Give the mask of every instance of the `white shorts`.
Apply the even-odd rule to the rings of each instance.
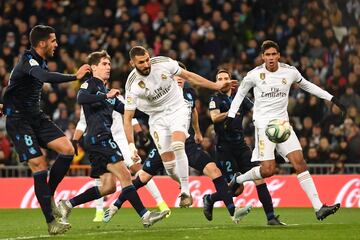
[[[141,160],[134,162],[131,158],[131,154],[127,139],[125,138],[114,138],[114,140],[117,144],[118,145],[123,156],[125,165],[129,168],[133,165],[138,162],[139,162],[140,164]]]
[[[184,133],[186,137],[189,137],[188,130],[190,119],[189,109],[184,105],[182,107],[175,109],[167,109],[166,111],[152,115],[149,120],[149,130],[151,135],[158,150],[160,155],[163,153],[172,151],[171,146],[171,141],[172,133],[176,131],[180,131]]]
[[[290,160],[286,156],[290,153],[296,150],[302,150],[301,146],[297,137],[293,129],[290,136],[288,140],[282,143],[278,143],[278,144],[271,142],[268,138],[265,133],[265,128],[259,128],[255,127],[255,147],[252,153],[252,161],[260,161],[273,160],[275,159],[274,150],[275,150],[284,158],[287,163]]]

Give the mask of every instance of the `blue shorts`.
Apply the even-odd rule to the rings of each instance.
[[[209,155],[203,150],[199,144],[193,143],[187,143],[185,146],[186,155],[187,155],[189,163],[189,167],[190,166],[200,172],[203,173],[203,171],[207,164],[214,162]]]
[[[20,162],[26,161],[43,155],[41,151],[39,147],[47,148],[47,144],[52,141],[61,137],[65,136],[62,130],[44,113],[40,113],[40,114],[32,116],[17,116],[13,115],[6,118],[6,127],[7,133],[14,145],[17,153],[18,153]]]
[[[94,178],[98,178],[105,173],[109,172],[106,165],[115,163],[123,160],[123,156],[118,146],[111,136],[103,139],[91,142],[87,140],[85,142],[85,150],[89,155],[89,160],[91,164],[91,170],[90,177]]]
[[[217,164],[223,175],[229,183],[233,177],[234,173],[239,172],[244,173],[254,167],[259,165],[259,163],[251,161],[252,152],[248,146],[244,144],[224,144],[216,146],[216,156]]]
[[[148,155],[146,160],[144,160],[142,164],[143,164],[142,170],[149,174],[153,176],[157,175],[161,172],[162,172],[164,168],[163,165],[162,161],[157,149],[156,148],[152,148],[154,149],[151,149]]]

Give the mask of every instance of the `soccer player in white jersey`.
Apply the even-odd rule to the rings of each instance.
[[[287,110],[290,87],[294,83],[298,84],[300,88],[318,97],[332,102],[340,108],[344,116],[347,113],[345,107],[340,104],[338,100],[329,93],[308,81],[302,76],[296,68],[279,62],[280,56],[278,43],[268,40],[261,45],[262,57],[264,63],[250,71],[242,81],[239,87],[228,114],[226,125],[231,129],[232,120],[235,116],[244,98],[250,89],[254,87],[254,102],[253,117],[255,128],[255,146],[252,156],[252,161],[260,161],[262,165],[253,168],[244,174],[237,173],[232,180],[232,182],[242,183],[246,181],[256,180],[266,178],[272,176],[275,172],[276,166],[274,154],[275,149],[286,161],[290,161],[296,171],[299,182],[302,188],[306,193],[312,204],[318,220],[323,220],[329,215],[334,213],[339,209],[340,204],[328,206],[321,202],[315,185],[304,160],[301,146],[294,131],[292,129],[289,139],[282,143],[277,144],[272,142],[266,137],[265,130],[268,122],[274,119],[278,119],[289,120]]]
[[[129,51],[130,59],[130,63],[134,68],[128,77],[125,88],[126,91],[125,102],[124,127],[134,161],[139,158],[134,142],[133,132],[131,121],[137,108],[149,115],[149,119],[150,133],[157,147],[168,175],[175,179],[179,179],[181,187],[180,202],[180,207],[189,207],[192,203],[192,198],[189,190],[188,175],[188,160],[185,151],[184,145],[185,141],[188,136],[187,127],[188,110],[185,101],[179,88],[172,76],[177,75],[189,80],[189,82],[210,89],[216,90],[227,88],[234,83],[234,81],[218,82],[214,83],[194,73],[180,68],[177,62],[167,57],[157,57],[151,58],[147,50],[140,46],[135,46]]]
[[[126,166],[127,166],[131,173],[136,174],[142,169],[141,160],[134,161],[131,159],[131,155],[128,143],[124,131],[123,123],[123,119],[121,114],[115,111],[112,112],[113,123],[111,127],[111,131],[115,142],[116,142],[119,147],[124,158],[124,162]],[[168,207],[154,181],[152,180],[147,182],[146,187],[156,201],[157,205],[161,211],[170,210]],[[77,124],[75,132],[73,138],[73,145],[77,143],[85,131],[87,126],[84,113],[82,107],[81,110],[80,119]],[[103,197],[96,200],[96,214],[93,220],[95,222],[102,222],[104,214],[103,207]],[[136,119],[132,119],[132,123],[137,129],[141,129]],[[94,181],[96,186],[101,187],[101,181],[97,177]],[[124,103],[124,99],[121,95],[117,96],[120,101]],[[77,149],[76,145],[73,148]]]

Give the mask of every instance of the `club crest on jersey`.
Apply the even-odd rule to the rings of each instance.
[[[29,62],[30,66],[39,66],[39,63],[34,59],[30,59]]]
[[[260,79],[263,80],[265,79],[265,73],[260,73]]]
[[[286,78],[283,78],[282,80],[282,84],[285,85],[287,84],[287,82]]]
[[[146,85],[145,85],[144,81],[141,80],[138,84],[140,87],[141,88],[145,88]]]
[[[164,74],[161,74],[161,78],[162,80],[166,80],[167,78],[168,77]]]
[[[127,104],[133,104],[133,102],[134,102],[132,97],[131,96],[127,96],[126,99]]]

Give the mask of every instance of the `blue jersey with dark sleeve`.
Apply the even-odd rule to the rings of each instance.
[[[242,124],[244,114],[252,109],[254,103],[247,97],[245,97],[233,121],[233,126],[236,126],[236,128],[226,131],[224,129],[224,121],[226,120],[220,122],[214,123],[214,127],[217,139],[217,144],[228,143],[240,143],[244,142],[244,136]],[[211,95],[209,106],[209,110],[216,110],[216,109],[220,110],[220,113],[227,112],[230,108],[233,97],[219,92],[212,96]]]
[[[9,116],[13,114],[22,115],[36,115],[40,113],[40,103],[42,88],[44,82],[54,83],[58,83],[76,80],[76,76],[72,75],[62,74],[48,71],[47,63],[46,60],[39,56],[35,50],[32,48],[26,51],[21,57],[19,61],[15,66],[11,73],[9,83],[4,95],[4,113]]]
[[[82,84],[78,93],[77,99],[78,103],[83,106],[84,113],[87,125],[86,132],[86,139],[94,143],[102,138],[111,136],[112,115],[112,111],[115,110],[121,113],[124,113],[124,104],[120,101],[116,97],[111,99],[107,99],[106,95],[108,91],[102,80],[98,79],[93,76]]]
[[[195,142],[194,137],[195,133],[193,128],[192,125],[192,112],[195,107],[196,94],[194,89],[189,87],[185,87],[187,88],[183,88],[183,95],[186,103],[189,109],[190,113],[189,112],[190,116],[189,117],[190,121],[188,130],[189,136],[186,141],[186,144],[190,143]]]

